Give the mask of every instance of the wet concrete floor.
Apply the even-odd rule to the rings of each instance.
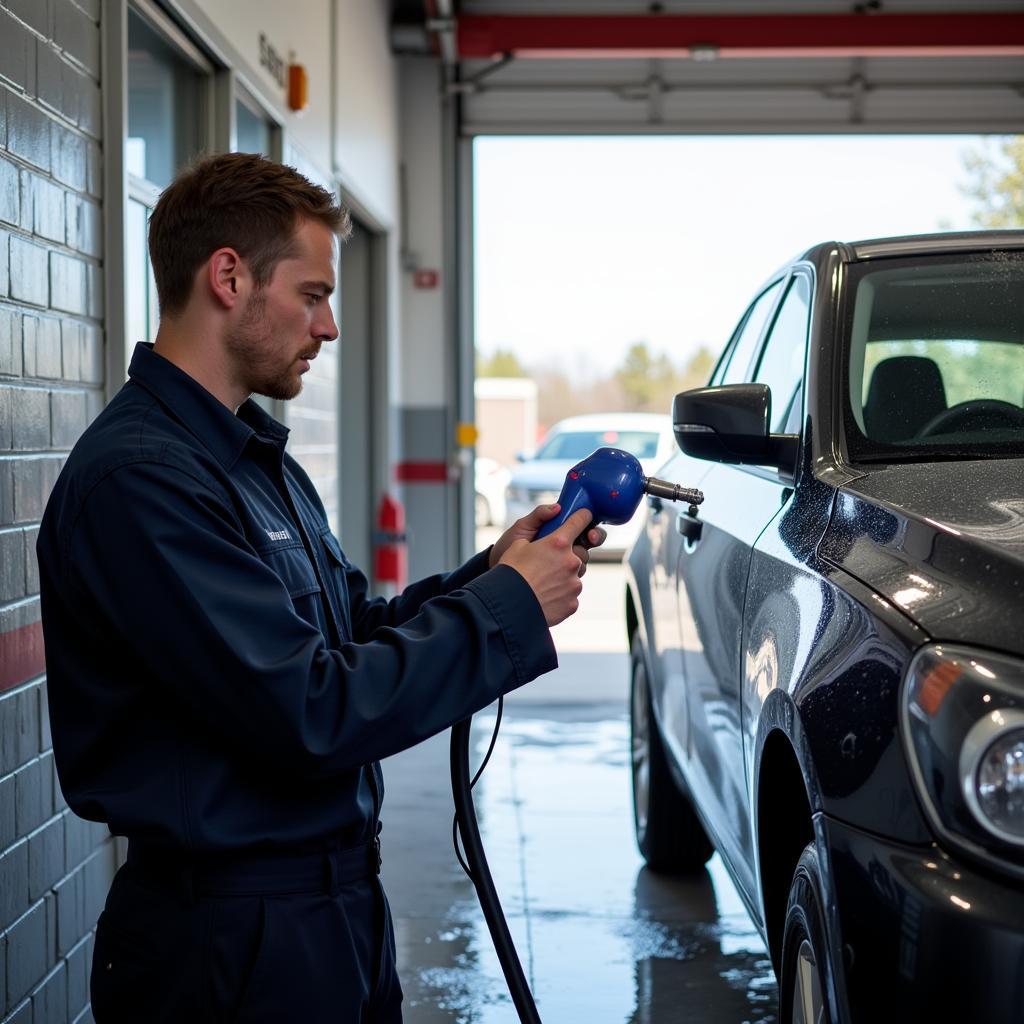
[[[623,625],[616,622],[624,593],[621,567],[591,566],[579,616],[556,629],[560,669],[509,696],[494,754],[473,795],[492,873],[542,1017],[549,1024],[668,1024],[672,1022],[776,1022],[777,990],[767,953],[717,855],[699,876],[677,880],[648,871],[637,851],[632,832],[627,708],[628,670]],[[384,880],[394,916],[407,1024],[502,1024],[517,1021],[473,887],[455,860],[451,842],[452,802],[449,781],[449,737],[447,733],[385,762]],[[475,718],[473,738],[474,760],[480,761],[496,721],[493,707]]]

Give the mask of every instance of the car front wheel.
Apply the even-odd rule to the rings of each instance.
[[[825,899],[817,850],[813,841],[804,850],[796,867],[790,889],[783,935],[783,951],[780,987],[781,1005],[781,1020],[786,1024],[832,1024],[835,1019],[833,1012],[836,1002],[833,975],[829,959],[824,916]]]
[[[670,772],[663,743],[653,714],[645,661],[638,636],[634,637],[631,646],[631,742],[634,821],[637,846],[650,868],[667,873],[691,873],[702,868],[713,853],[713,847],[694,811],[688,796],[680,791]]]

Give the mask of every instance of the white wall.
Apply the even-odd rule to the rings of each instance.
[[[410,272],[402,274],[402,341],[401,402],[404,407],[441,407],[451,400],[450,383],[446,379],[444,273],[455,273],[454,268],[444,268],[442,125],[439,65],[435,58],[403,58],[401,65],[400,88],[402,159],[406,169],[407,208],[406,245],[421,267],[439,270],[443,276],[438,288],[428,290],[414,289]]]
[[[285,128],[294,144],[326,175],[331,171],[331,0],[305,0],[283,4],[280,0],[191,0],[191,4],[200,11],[231,46],[237,59],[236,73],[259,97],[271,100],[277,110],[286,112]],[[267,69],[260,64],[260,37],[261,33],[286,63],[290,61],[304,65],[309,76],[308,107],[300,113],[287,112],[287,94]]]

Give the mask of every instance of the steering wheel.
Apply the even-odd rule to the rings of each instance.
[[[1024,409],[1006,401],[991,399],[977,399],[959,403],[940,412],[925,423],[916,433],[916,438],[925,438],[937,434],[989,426],[996,428],[1002,426],[1013,428],[1024,427]]]

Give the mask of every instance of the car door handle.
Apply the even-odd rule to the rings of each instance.
[[[703,525],[701,521],[696,517],[681,511],[677,517],[677,529],[680,535],[690,544],[694,544],[701,539]]]

